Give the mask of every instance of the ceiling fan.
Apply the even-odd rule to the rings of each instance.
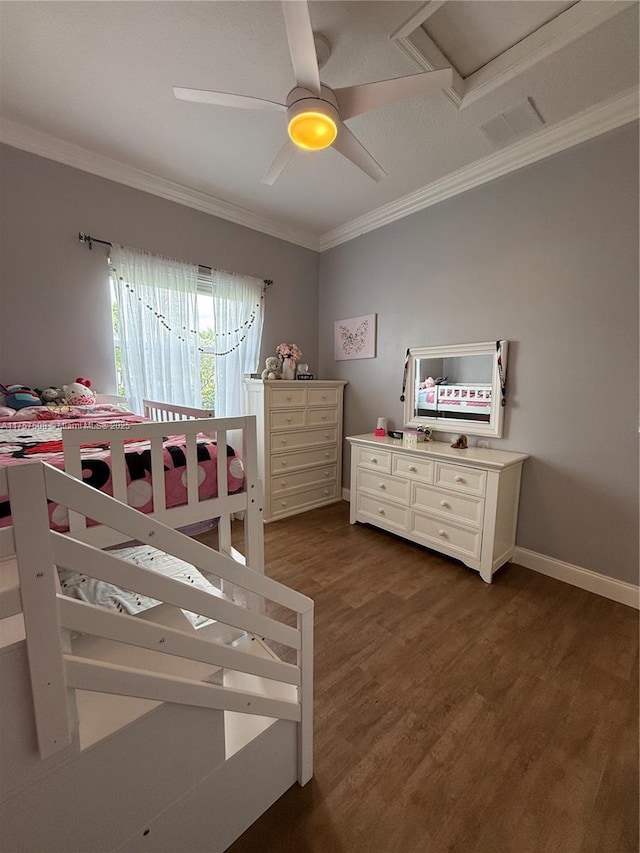
[[[331,146],[377,182],[387,174],[348,128],[344,121],[361,114],[409,97],[428,94],[452,84],[452,69],[448,68],[364,84],[332,89],[320,81],[319,66],[307,0],[283,0],[282,5],[289,48],[297,85],[288,93],[285,104],[250,96],[205,90],[174,87],[174,94],[177,99],[229,107],[286,112],[288,137],[262,179],[262,183],[273,185],[291,159],[297,147],[313,151]]]

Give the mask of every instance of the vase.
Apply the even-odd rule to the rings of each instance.
[[[295,380],[295,371],[296,363],[294,359],[288,358],[283,359],[282,372],[282,380]]]

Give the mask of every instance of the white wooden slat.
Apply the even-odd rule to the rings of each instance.
[[[224,497],[228,496],[228,468],[227,445],[227,431],[223,429],[218,429],[216,434],[217,452],[217,484],[219,496]],[[230,554],[231,548],[231,513],[226,512],[220,516],[218,522],[218,535],[219,549],[226,554]]]
[[[69,442],[70,436],[65,436],[65,431],[63,430],[62,435],[64,454],[64,463],[66,472],[77,479],[82,481],[82,470],[80,444],[73,441]],[[87,525],[85,516],[75,511],[69,510],[69,528],[73,533],[86,529]],[[74,436],[74,438],[79,438],[79,436]]]
[[[250,568],[243,566],[199,542],[186,536],[147,516],[119,503],[109,496],[75,480],[57,469],[44,464],[48,498],[71,508],[81,508],[91,518],[108,525],[136,540],[152,545],[214,575],[256,593],[297,612],[303,612],[314,606],[311,599]],[[53,533],[54,539],[63,535]]]
[[[247,673],[293,685],[300,685],[300,672],[298,666],[271,659],[257,657],[253,654],[187,633],[132,616],[107,610],[91,604],[59,595],[58,602],[61,623],[72,630],[134,645],[140,647]]]
[[[197,459],[197,436],[193,433],[185,434],[185,441],[186,445],[185,449],[186,465],[187,491],[187,502],[189,506],[194,506],[198,501],[199,471]]]
[[[113,497],[125,504],[128,504],[126,476],[126,466],[124,442],[113,441],[110,448]]]
[[[298,653],[298,661],[301,671],[301,684],[299,688],[299,698],[301,706],[301,718],[298,728],[298,781],[301,786],[305,785],[313,776],[313,622],[314,616],[312,610],[299,615],[297,620],[302,640],[300,649]]]
[[[166,494],[164,470],[164,464],[163,441],[161,436],[153,436],[151,439],[151,456],[152,478],[153,503],[154,513],[160,513],[166,509]]]
[[[91,660],[65,654],[64,661],[68,683],[75,688],[134,697],[258,715],[296,721],[300,720],[300,705],[295,701],[272,699],[260,694],[228,688],[208,683]]]
[[[217,471],[218,493],[219,497],[226,497],[228,494],[228,476],[227,437],[227,431],[223,429],[216,430],[217,452]]]
[[[240,606],[223,600],[181,582],[119,558],[112,552],[106,552],[75,541],[61,534],[51,533],[55,563],[101,579],[121,587],[205,616],[263,637],[267,637],[296,649],[300,647],[300,635],[296,629],[264,616],[249,612]]]
[[[255,416],[249,416],[243,435],[243,462],[245,469],[247,500],[247,507],[245,521],[245,548],[247,563],[257,571],[264,572],[264,565],[263,486],[258,474],[257,437],[257,424]]]
[[[42,462],[11,467],[7,472],[12,511],[24,622],[38,743],[41,757],[46,758],[72,743],[69,713],[69,699],[64,670],[60,630],[56,605],[56,568],[50,536],[44,475]]]

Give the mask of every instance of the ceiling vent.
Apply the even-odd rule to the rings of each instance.
[[[544,120],[529,97],[526,101],[494,117],[479,127],[496,147],[503,147],[535,132],[544,125]]]

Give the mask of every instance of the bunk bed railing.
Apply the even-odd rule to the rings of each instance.
[[[302,786],[312,777],[313,600],[230,558],[40,461],[8,469],[21,598],[39,749],[43,759],[73,744],[76,714],[75,689],[80,689],[291,720],[298,724],[298,781]],[[129,537],[163,551],[244,589],[250,595],[272,601],[296,613],[296,628],[132,563],[86,543],[49,529],[47,500],[53,500],[114,528]],[[246,652],[186,632],[68,598],[60,592],[56,566],[64,566],[264,638],[270,638],[296,650],[296,665],[256,657]],[[295,685],[298,694],[295,700],[277,699],[258,693],[77,656],[70,652],[69,631],[85,632],[111,640]]]
[[[214,417],[214,411],[210,409],[182,406],[145,399],[143,399],[143,416],[156,421],[166,422],[173,421],[178,421],[196,418],[210,418]]]
[[[172,422],[172,433],[185,440],[185,474],[187,501],[185,506],[166,507],[163,445],[167,431],[167,423],[150,422],[126,425],[126,429],[117,429],[112,426],[63,429],[65,471],[82,480],[82,446],[99,444],[110,449],[113,496],[123,503],[127,504],[126,457],[126,443],[143,439],[149,442],[152,492],[154,512],[147,516],[167,523],[173,528],[217,518],[220,550],[242,562],[244,558],[233,547],[231,541],[231,519],[235,513],[246,513],[245,558],[254,569],[263,569],[262,489],[258,476],[255,416],[223,419],[188,419]],[[217,496],[200,499],[197,442],[200,435],[215,439],[217,444]],[[87,526],[87,518],[96,519],[82,507],[80,512],[69,510],[69,525],[73,536],[104,548],[122,539],[105,527]],[[230,495],[228,486],[227,449],[232,444],[239,452],[244,466],[245,486],[242,492]]]

